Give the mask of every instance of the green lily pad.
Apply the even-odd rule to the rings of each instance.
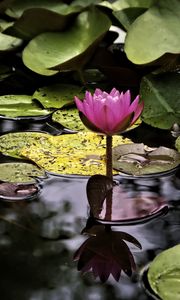
[[[134,1],[130,0],[118,0],[114,2],[110,5],[112,5],[112,9],[115,11],[119,11],[125,9],[133,7],[138,7],[149,8],[154,2],[154,0],[132,0]]]
[[[13,25],[15,23],[13,22],[8,22],[2,19],[0,19],[0,32],[4,31],[5,30],[9,27]]]
[[[138,17],[146,11],[146,9],[142,7],[129,7],[131,8],[126,8],[122,10],[118,11],[114,11],[113,14],[116,18],[123,26],[126,30],[130,30],[129,29],[131,25],[136,19]]]
[[[178,151],[180,152],[180,138],[179,136],[176,140],[175,145]]]
[[[35,162],[40,167],[47,171],[59,174],[66,174],[73,175],[71,174],[84,175],[105,174],[106,166],[105,162],[106,142],[105,136],[99,135],[89,132],[88,133],[80,132],[76,134],[68,134],[57,136],[53,136],[46,134],[25,132],[27,133],[11,133],[0,137],[0,150],[3,154],[7,154],[16,157],[24,158],[25,157]],[[130,139],[125,139],[120,136],[113,136],[113,146],[126,143],[130,143]]]
[[[79,112],[76,107],[72,107],[70,108],[65,108],[61,110],[57,110],[52,116],[53,121],[60,123],[62,126],[71,130],[78,131],[88,131],[88,130],[84,125],[81,120],[79,116]]]
[[[137,176],[153,174],[172,170],[180,164],[180,154],[175,150],[164,147],[154,148],[155,149],[149,148],[143,144],[132,144],[128,145],[122,145],[118,146],[113,149],[113,168],[122,172],[133,175]]]
[[[22,44],[22,40],[21,39],[6,35],[7,34],[0,33],[0,52],[6,51],[10,51],[15,50]]]
[[[4,96],[0,96],[0,115],[4,115],[8,117],[18,117],[37,116],[43,116],[47,115],[51,112],[50,111],[46,109],[42,109],[40,105],[39,106],[37,102],[33,101],[31,96],[25,95],[2,95]]]
[[[69,9],[71,10],[67,4],[61,2],[61,1],[54,0],[48,1],[50,0],[13,0],[12,3],[9,4],[7,9],[6,10],[6,14],[11,17],[14,18],[19,18],[22,16],[23,12],[29,9],[36,8],[43,8],[52,11],[57,12],[61,12],[64,14],[68,13]]]
[[[42,148],[45,142],[47,144],[49,140],[49,135],[45,133],[33,132],[18,132],[16,133],[10,133],[0,136],[0,152],[4,153],[3,154],[11,156],[17,158],[23,158],[20,152],[21,149],[25,147],[26,148],[30,147],[30,145],[34,142],[38,141],[40,143]],[[50,144],[49,142],[49,146],[50,148]]]
[[[156,294],[163,300],[179,300],[180,290],[180,283],[179,285],[180,277],[180,245],[177,245],[173,247],[166,250],[162,252],[157,256],[156,257],[150,265],[150,267],[148,273],[148,279],[151,287]]]
[[[29,163],[19,162],[13,162],[9,163],[1,163],[0,166],[0,180],[5,182],[18,183],[29,183],[36,182],[34,178],[32,177],[41,177],[45,175],[45,174],[44,170],[42,170],[34,165]]]
[[[149,63],[157,59],[166,53],[171,53],[176,54],[180,53],[180,33],[179,29],[180,23],[180,4],[179,0],[159,0],[152,6],[143,14],[136,19],[131,26],[126,36],[125,43],[125,51],[127,56],[129,60],[136,64],[144,64]]]
[[[94,8],[93,10],[83,12],[78,15],[73,25],[66,31],[57,33],[53,32],[44,33],[39,35],[32,40],[30,42],[25,48],[23,52],[23,62],[27,67],[37,73],[44,75],[52,75],[65,70],[79,70],[89,60],[100,41],[108,30],[111,24],[109,18],[98,10]],[[76,42],[81,40],[81,43]]]
[[[49,1],[49,7],[43,8],[32,8],[25,10],[20,18],[10,27],[4,33],[18,37],[22,39],[29,40],[41,33],[45,32],[56,31],[60,31],[64,30],[67,25],[71,20],[72,15],[79,12],[79,8],[66,5],[65,8],[63,3],[59,3],[59,5],[55,10],[52,2]],[[52,11],[51,9],[52,6]]]
[[[82,92],[82,87],[76,86],[77,85],[65,84],[56,84],[52,85],[40,88],[36,91],[35,92],[32,97],[33,99],[37,99],[45,108],[62,108],[63,106],[72,105],[74,102],[74,96],[82,97],[84,96],[84,92]]]
[[[180,74],[176,73],[166,73],[168,74],[156,75],[152,75],[146,76],[142,79],[140,91],[141,98],[144,100],[145,106],[142,114],[142,118],[144,122],[158,128],[165,129],[170,129],[174,123],[179,123],[180,117],[180,92],[179,88]]]

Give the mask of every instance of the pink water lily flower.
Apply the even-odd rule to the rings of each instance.
[[[119,91],[114,88],[108,93],[97,88],[93,95],[88,91],[86,91],[84,100],[82,101],[77,97],[75,97],[75,102],[79,111],[81,112],[81,118],[83,122],[86,126],[92,130],[103,133],[107,135],[112,135],[120,133],[126,129],[134,124],[141,114],[144,106],[143,101],[139,102],[139,94],[131,103],[131,95],[129,90],[124,93]]]

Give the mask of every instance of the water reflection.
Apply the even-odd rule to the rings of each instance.
[[[119,281],[122,269],[127,276],[131,276],[133,271],[135,271],[136,267],[135,263],[134,258],[130,250],[125,241],[132,243],[137,247],[141,249],[141,244],[132,236],[127,233],[119,231],[113,231],[109,225],[104,226],[100,225],[101,226],[96,225],[87,230],[82,231],[91,236],[80,246],[80,248],[76,252],[73,259],[78,260],[77,269],[83,273],[91,270],[95,278],[99,277],[102,282],[106,282],[110,275],[111,274],[117,282]]]
[[[168,209],[168,204],[165,196],[163,196],[159,190],[159,178],[138,179],[134,179],[122,178],[118,181],[111,181],[108,177],[101,175],[96,175],[91,177],[88,181],[87,186],[87,195],[91,210],[92,215],[97,219],[103,223],[111,223],[116,222],[117,224],[126,223],[131,224],[148,221],[154,217],[167,213]],[[107,196],[111,193],[111,197]]]
[[[77,250],[88,238],[81,234],[83,227],[89,238],[93,237],[90,232],[94,225],[98,226],[104,230],[104,225],[98,225],[100,220],[96,220],[96,224],[91,222],[89,205],[86,194],[87,179],[77,178],[67,178],[50,175],[44,180],[39,183],[40,190],[36,199],[28,202],[0,202],[0,256],[1,274],[0,287],[2,300],[85,300],[150,300],[139,283],[138,275],[141,268],[154,258],[160,252],[180,242],[180,187],[179,174],[164,177],[157,181],[125,180],[126,192],[132,196],[135,192],[151,191],[165,199],[170,209],[166,215],[162,215],[147,222],[131,225],[125,223],[111,227],[113,232],[124,232],[136,238],[142,246],[142,250],[118,236],[118,240],[123,240],[133,255],[137,270],[129,278],[123,271],[118,283],[111,275],[104,285],[94,278],[89,271],[84,277],[77,270],[77,262],[73,262],[73,255]],[[119,256],[122,251],[117,251]]]

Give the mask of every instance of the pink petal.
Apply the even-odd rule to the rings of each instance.
[[[96,87],[94,94],[96,96],[102,95],[102,93],[103,93],[101,89],[97,88]]]
[[[83,102],[77,97],[75,95],[74,100],[79,111],[84,112]]]

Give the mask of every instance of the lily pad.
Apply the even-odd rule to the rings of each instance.
[[[131,25],[136,19],[138,17],[146,11],[146,9],[142,7],[129,7],[131,8],[126,8],[122,10],[118,11],[114,11],[113,14],[116,18],[123,26],[126,30],[130,30],[129,29]]]
[[[178,151],[180,152],[180,138],[179,136],[176,140],[176,141],[175,145]]]
[[[0,183],[0,200],[7,201],[32,200],[36,196],[38,192],[38,186],[37,188],[36,184],[24,184],[14,183],[2,182],[4,183]]]
[[[166,53],[176,54],[180,53],[180,33],[179,29],[180,21],[180,4],[179,0],[159,0],[152,6],[143,14],[136,19],[131,26],[126,36],[125,43],[125,51],[127,56],[129,60],[136,64],[146,64],[151,62],[157,59]]]
[[[167,73],[169,74],[157,75],[150,75],[146,76],[142,79],[140,91],[141,98],[144,100],[145,106],[142,114],[142,118],[144,122],[158,128],[165,129],[170,129],[174,123],[179,123],[180,117],[180,90],[179,88],[180,74],[176,73]]]
[[[42,109],[41,105],[38,105],[38,103],[32,100],[32,97],[27,95],[2,95],[4,96],[0,96],[0,115],[4,115],[8,117],[17,117],[36,116],[45,116],[51,113],[50,112],[50,111],[46,109]]]
[[[84,125],[81,120],[79,116],[79,112],[78,112],[77,108],[73,107],[64,109],[60,110],[57,110],[52,116],[53,121],[60,123],[62,126],[71,130],[78,131],[88,131],[88,130]]]
[[[22,40],[18,38],[13,37],[2,33],[0,33],[0,52],[3,51],[9,51],[16,50],[20,45],[21,47],[22,41]]]
[[[84,96],[84,92],[82,92],[82,87],[70,84],[56,84],[52,85],[40,88],[36,91],[35,92],[32,97],[33,99],[37,99],[45,108],[61,108],[65,106],[72,105],[74,102],[74,97],[75,95],[81,98],[82,97]]]
[[[4,154],[17,158],[22,158],[20,151],[23,148],[29,148],[32,143],[38,141],[40,144],[42,148],[45,142],[47,146],[47,144],[50,136],[49,135],[45,133],[33,132],[19,132],[15,133],[10,133],[0,136],[0,152],[2,152]],[[50,148],[50,144],[49,142],[49,146]]]
[[[119,11],[127,8],[134,7],[139,7],[148,8],[153,4],[154,0],[132,0],[134,1],[130,0],[118,0],[113,3],[112,4],[112,9],[115,11]]]
[[[148,279],[151,287],[154,291],[161,299],[166,300],[179,300],[180,290],[179,277],[180,279],[180,245],[177,245],[173,247],[162,252],[157,256],[156,257],[150,265],[150,267],[148,273]]]
[[[19,18],[22,16],[23,12],[29,9],[43,8],[52,11],[57,12],[61,12],[65,14],[69,11],[69,8],[71,10],[68,5],[57,0],[50,0],[52,1],[46,0],[13,0],[8,6],[5,13],[9,16],[13,18]]]
[[[33,161],[40,167],[50,172],[58,174],[66,174],[73,175],[71,174],[84,175],[93,175],[98,173],[105,174],[106,165],[105,164],[106,140],[104,136],[89,132],[89,133],[80,132],[76,134],[68,134],[57,136],[52,136],[47,134],[27,132],[25,133],[11,133],[0,137],[0,151],[4,154],[16,157],[24,158],[25,157]],[[130,143],[130,139],[125,139],[120,136],[113,136],[113,146],[126,143]]]
[[[93,10],[80,13],[77,17],[74,24],[69,29],[59,33],[51,32],[41,34],[34,38],[25,48],[23,52],[23,62],[27,67],[37,73],[44,75],[52,75],[64,70],[79,70],[89,60],[98,44],[110,27],[111,25],[109,18],[98,10],[94,8]],[[76,42],[81,40],[81,43]]]
[[[118,146],[113,149],[113,168],[122,172],[133,175],[137,176],[153,174],[169,171],[177,167],[180,163],[180,154],[175,150],[164,147],[154,148],[155,149],[149,148],[143,144],[133,144],[129,145],[122,145]]]
[[[66,5],[60,2],[59,5],[55,10],[53,4],[53,3],[49,1],[49,7],[43,8],[32,8],[25,10],[20,18],[10,27],[9,26],[5,33],[18,37],[22,39],[29,40],[41,33],[45,32],[56,31],[61,31],[65,29],[73,14],[79,12],[79,8]],[[52,5],[52,10],[50,9]]]
[[[44,171],[41,169],[32,164],[23,162],[13,162],[9,163],[1,163],[0,166],[0,180],[5,182],[18,183],[29,183],[36,182],[34,178],[32,177],[41,177],[45,175]]]

